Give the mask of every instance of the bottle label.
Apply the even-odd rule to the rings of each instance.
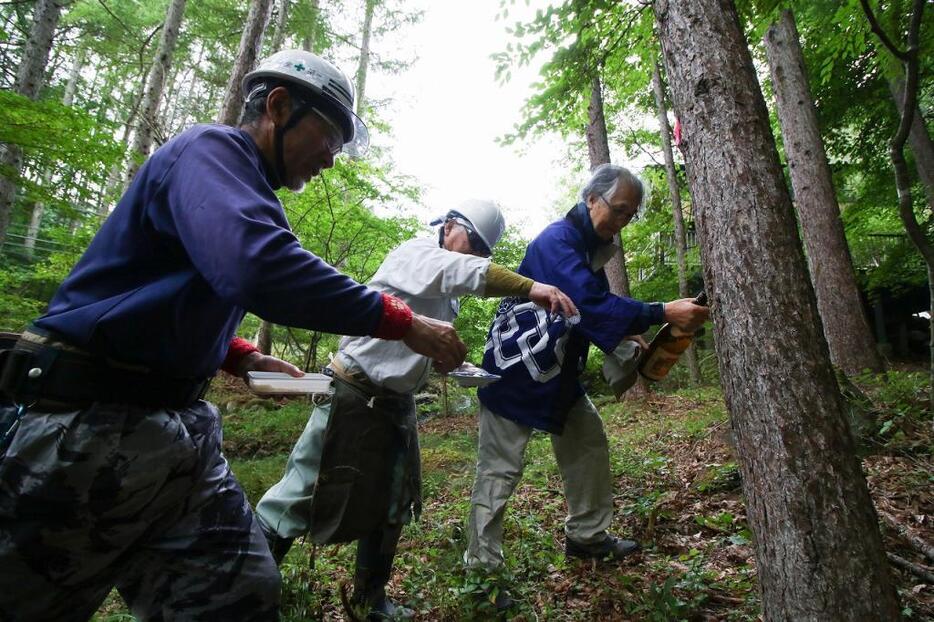
[[[660,380],[665,377],[679,358],[679,354],[668,352],[660,348],[655,351],[651,357],[640,370],[645,377],[655,381]]]

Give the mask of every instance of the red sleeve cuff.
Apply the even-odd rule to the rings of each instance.
[[[376,331],[373,336],[381,339],[394,340],[402,339],[412,325],[413,313],[410,307],[402,300],[386,293],[382,293],[382,315]]]
[[[221,369],[235,376],[239,366],[244,357],[259,350],[252,343],[242,338],[236,337],[230,342],[227,354],[221,366]]]

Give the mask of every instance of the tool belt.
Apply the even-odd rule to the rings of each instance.
[[[147,407],[184,408],[201,399],[209,385],[210,379],[188,379],[165,376],[140,367],[125,365],[90,353],[69,345],[47,332],[34,328],[21,335],[0,332],[0,395],[4,401],[28,406],[43,411],[65,411],[85,408],[96,402],[128,404]]]

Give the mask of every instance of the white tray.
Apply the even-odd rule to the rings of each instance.
[[[251,390],[259,394],[310,394],[325,393],[329,391],[332,379],[327,375],[316,373],[310,373],[300,377],[294,377],[282,372],[273,372],[251,371],[248,374],[248,384]]]

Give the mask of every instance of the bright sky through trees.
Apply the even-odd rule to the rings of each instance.
[[[412,3],[426,11],[422,22],[390,36],[383,42],[387,54],[396,48],[419,57],[413,66],[398,76],[374,73],[368,90],[374,98],[394,98],[390,108],[382,113],[393,127],[394,137],[376,134],[374,144],[393,144],[393,155],[400,172],[414,176],[425,190],[422,204],[414,214],[425,221],[467,197],[489,197],[499,201],[506,208],[508,224],[517,226],[525,237],[534,236],[571,202],[566,198],[568,189],[579,185],[579,176],[571,174],[572,164],[566,160],[566,148],[558,138],[544,139],[522,146],[500,146],[495,139],[510,131],[520,117],[520,109],[538,75],[540,62],[513,72],[513,79],[505,85],[496,84],[491,54],[502,50],[511,37],[504,30],[518,19],[533,13],[538,4],[513,6],[508,20],[496,20],[499,0],[478,0],[474,2],[432,2],[420,0]]]

